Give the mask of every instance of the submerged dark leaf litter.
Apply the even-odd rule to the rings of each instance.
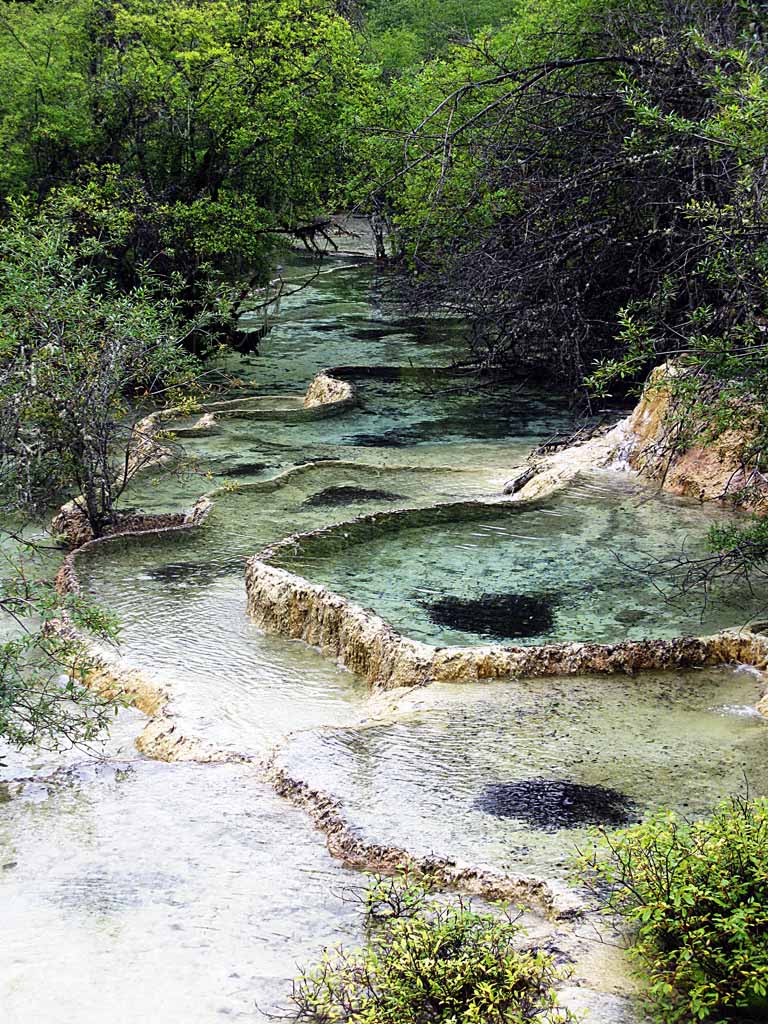
[[[384,490],[372,489],[350,486],[338,486],[325,489],[314,494],[304,501],[303,505],[307,507],[321,507],[342,505],[372,501],[396,501],[403,500],[403,496]]]
[[[437,600],[421,603],[428,613],[431,620],[436,624],[501,640],[545,635],[554,625],[554,613],[558,603],[557,597],[548,594],[486,593],[477,598],[462,598],[448,595]]]
[[[559,780],[532,779],[487,785],[475,801],[475,807],[496,818],[512,818],[520,820],[537,829],[548,832],[591,825],[621,826],[639,820],[634,804],[621,792],[595,785],[588,785]]]
[[[146,577],[169,585],[204,586],[209,585],[219,579],[242,573],[243,563],[243,558],[239,556],[230,556],[208,562],[175,562],[155,566],[146,570]]]
[[[262,472],[272,467],[274,464],[256,461],[254,462],[245,462],[239,463],[229,466],[224,470],[224,474],[231,477],[254,475]]]

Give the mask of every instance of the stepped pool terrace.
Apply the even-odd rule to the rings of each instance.
[[[584,845],[590,825],[615,825],[636,820],[662,806],[689,816],[704,815],[720,798],[745,789],[765,793],[768,783],[765,750],[768,722],[752,707],[762,688],[758,673],[745,669],[721,668],[618,676],[515,680],[478,685],[434,684],[400,700],[389,721],[375,721],[359,727],[317,730],[295,736],[279,754],[279,761],[288,776],[338,798],[350,828],[368,842],[399,846],[421,856],[433,855],[561,881],[568,879],[576,847]]]
[[[752,792],[767,792],[764,720],[753,711],[764,685],[759,673],[729,667],[647,674],[450,683],[381,693],[308,644],[263,631],[246,615],[245,559],[291,535],[315,532],[320,548],[284,551],[294,570],[371,606],[407,634],[437,644],[503,642],[516,615],[529,631],[518,645],[571,634],[612,640],[745,623],[756,609],[738,592],[726,610],[669,604],[637,569],[685,544],[701,544],[712,515],[693,503],[660,498],[625,475],[603,473],[526,509],[500,504],[503,485],[536,445],[573,427],[573,413],[564,398],[508,383],[501,388],[445,369],[460,350],[461,325],[444,317],[413,317],[397,306],[367,268],[352,267],[315,278],[283,301],[279,320],[256,354],[222,363],[231,380],[223,399],[282,394],[296,410],[312,376],[329,365],[358,389],[361,404],[334,418],[268,421],[221,417],[215,434],[185,437],[183,457],[137,476],[125,504],[152,512],[176,512],[212,491],[213,509],[204,526],[181,533],[118,538],[86,550],[74,560],[84,591],[121,618],[120,660],[158,685],[168,699],[167,724],[215,750],[219,763],[155,762],[134,749],[148,718],[134,710],[121,711],[110,739],[94,750],[24,757],[0,751],[0,918],[12,941],[0,959],[0,1005],[9,1024],[91,1024],[162,1020],[164,1024],[210,1024],[216,1020],[265,1021],[282,1012],[298,965],[317,958],[329,943],[362,941],[361,917],[341,896],[362,877],[343,863],[318,808],[327,794],[339,828],[354,842],[381,844],[380,855],[438,855],[564,887],[569,858],[588,821],[632,819],[662,802],[695,815],[748,780]],[[637,1024],[641,1019],[623,956],[588,917],[581,923],[548,920],[539,907],[530,915],[533,940],[554,945],[575,961],[575,980],[565,997],[602,1024]],[[409,529],[344,537],[367,517],[411,509],[424,518]],[[433,508],[454,503],[479,509],[472,518],[434,521]],[[276,795],[276,769],[288,796],[292,779],[299,807]],[[496,593],[502,614],[489,622],[486,593]],[[446,596],[459,600],[460,623],[454,605],[429,613]],[[304,266],[289,275],[301,284]]]
[[[620,473],[587,474],[563,491],[531,503],[502,502],[438,507],[397,516],[375,515],[294,539],[274,549],[269,561],[374,611],[398,631],[412,638],[438,646],[512,642],[526,646],[573,641],[602,643],[714,633],[727,627],[740,627],[765,613],[765,599],[740,580],[730,581],[705,593],[683,590],[687,571],[680,558],[706,558],[708,527],[724,515],[690,500],[664,495]]]

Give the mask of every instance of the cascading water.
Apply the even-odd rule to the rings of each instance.
[[[0,1007],[8,1024],[132,1024],[137,1020],[175,1024],[265,1019],[284,1005],[296,967],[336,941],[359,941],[360,920],[341,895],[361,878],[329,856],[306,814],[277,797],[255,768],[277,745],[277,762],[298,779],[339,796],[351,826],[374,841],[561,880],[574,830],[538,829],[515,815],[489,813],[495,787],[550,782],[615,789],[642,813],[659,799],[696,813],[738,784],[742,770],[763,791],[763,720],[736,712],[759,696],[759,679],[727,669],[652,677],[431,687],[406,697],[393,693],[371,697],[362,683],[306,645],[263,634],[247,619],[242,575],[244,558],[286,535],[383,509],[494,496],[533,445],[569,427],[569,409],[557,397],[428,374],[458,351],[459,326],[447,319],[408,319],[382,299],[367,269],[353,268],[320,277],[284,301],[280,321],[257,354],[227,367],[258,393],[301,392],[318,368],[339,363],[360,387],[364,404],[340,417],[299,423],[222,420],[220,434],[189,440],[182,471],[146,473],[131,485],[128,504],[157,511],[183,508],[211,486],[268,480],[292,466],[306,466],[274,490],[229,490],[219,497],[206,527],[180,538],[129,542],[79,561],[84,588],[122,618],[122,657],[169,687],[179,732],[202,738],[234,762],[228,764],[158,763],[138,756],[132,744],[144,721],[136,711],[122,712],[110,739],[96,752],[26,759],[4,754],[0,792],[0,922],[7,941],[0,956]],[[494,591],[529,595],[542,589],[530,560],[515,580],[504,539],[488,525],[408,538],[404,533],[311,569],[360,588],[359,598],[433,640],[455,639],[455,625],[436,624],[428,609],[449,595],[468,601]],[[559,596],[536,622],[553,629],[565,614],[587,616],[589,628],[617,638],[648,620],[628,621],[627,614],[649,612],[649,601],[628,600],[620,615],[606,600],[577,605],[570,592],[590,583],[552,559],[553,533],[530,523],[529,554],[551,562],[543,571]],[[597,542],[622,517],[607,494],[571,492],[557,542],[565,549],[569,535],[611,572],[610,551]],[[572,930],[556,937],[603,995],[587,1000],[597,1020],[626,1020],[627,1005],[604,994],[627,985],[621,970],[589,937]],[[706,516],[689,503],[652,504],[643,505],[644,539],[662,548],[672,517],[694,533],[706,529]],[[488,640],[472,617],[461,621],[462,643]],[[366,367],[411,367],[372,375]],[[452,542],[455,549],[442,569],[439,557]]]

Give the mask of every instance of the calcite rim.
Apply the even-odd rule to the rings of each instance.
[[[520,501],[502,497],[485,501],[463,501],[370,513],[332,526],[295,533],[271,545],[249,559],[246,566],[247,611],[260,628],[294,639],[299,639],[336,658],[341,665],[363,676],[370,685],[385,689],[439,682],[469,682],[493,679],[584,674],[633,673],[644,670],[668,670],[740,662],[764,669],[768,663],[768,639],[747,628],[729,629],[707,636],[596,643],[569,641],[541,645],[481,644],[470,646],[441,646],[416,641],[398,630],[376,613],[327,588],[274,563],[286,552],[295,553],[318,543],[358,543],[366,536],[448,521],[459,522],[485,517],[497,507],[536,508],[544,494]]]

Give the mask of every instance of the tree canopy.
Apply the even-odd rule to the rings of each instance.
[[[211,288],[237,275],[265,283],[276,239],[309,221],[336,200],[357,139],[352,132],[355,100],[368,87],[350,24],[326,0],[169,0],[56,0],[52,3],[1,3],[0,8],[0,76],[6,76],[0,104],[0,195],[31,195],[39,202],[54,197],[68,211],[74,232],[109,242],[112,274],[126,287],[135,283],[136,268],[151,260],[156,276],[180,276],[190,308],[197,311],[211,299]]]

